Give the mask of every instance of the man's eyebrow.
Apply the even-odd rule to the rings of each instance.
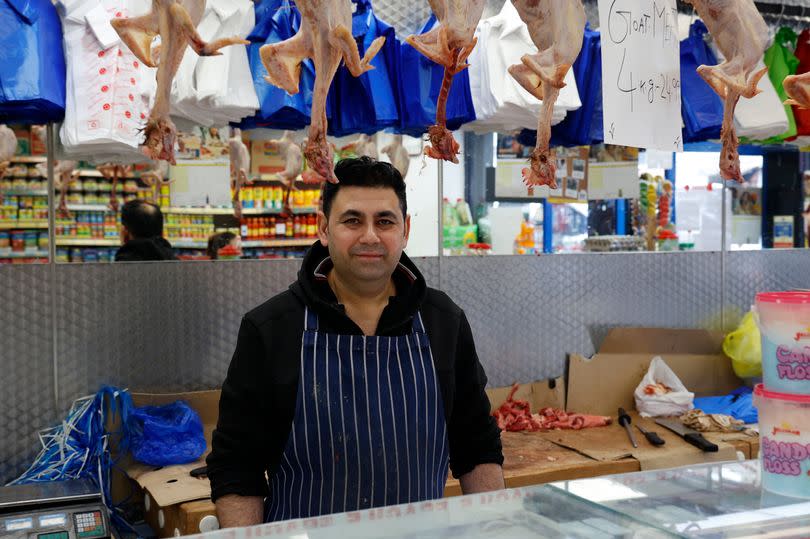
[[[397,219],[399,215],[395,212],[390,210],[385,210],[374,213],[374,218],[382,218]],[[363,217],[364,214],[358,210],[352,209],[348,209],[341,213],[340,216],[341,219],[349,217]]]

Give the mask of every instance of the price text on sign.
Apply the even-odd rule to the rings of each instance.
[[[602,25],[603,105],[606,143],[671,151],[682,151],[681,125],[680,45],[678,37],[676,0],[599,0],[599,19],[608,23]]]

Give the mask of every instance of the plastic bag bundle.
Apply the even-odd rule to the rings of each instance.
[[[54,6],[50,0],[0,0],[0,52],[0,122],[11,123],[39,124],[61,120],[65,111],[65,65],[62,41],[62,26]]]
[[[63,37],[67,67],[65,120],[59,131],[63,156],[73,159],[84,159],[97,163],[113,160],[120,163],[140,162],[146,160],[139,148],[141,134],[149,114],[149,104],[155,93],[155,69],[144,66],[121,40],[109,22],[115,18],[139,16],[147,13],[151,5],[145,0],[132,1],[124,8],[116,2],[96,0],[59,0],[58,6],[64,29]]]
[[[220,126],[232,122],[237,122],[248,116],[252,116],[260,106],[253,83],[246,47],[239,45],[222,48],[217,55],[202,58],[188,46],[172,85],[171,102],[173,116],[185,118],[198,125],[209,126]],[[205,5],[205,11],[197,29],[203,40],[210,42],[236,35],[243,36],[255,27],[254,4],[249,0],[208,0]]]
[[[712,49],[706,44],[705,37],[709,32],[702,20],[697,20],[691,25],[688,37],[680,44],[681,74],[682,114],[684,125],[684,140],[688,142],[695,142],[719,138],[723,119],[723,104],[719,97],[695,70],[701,65],[707,65],[712,66],[718,63]]]
[[[803,74],[810,70],[810,29],[804,29],[798,37],[797,44],[794,54],[798,58],[799,63],[796,69],[796,74]],[[810,144],[810,109],[804,109],[794,105],[793,112],[798,136],[803,138],[800,144]]]
[[[255,4],[256,25],[247,38],[252,43],[247,46],[249,63],[254,86],[259,102],[259,108],[254,115],[244,119],[238,126],[244,129],[263,127],[290,130],[304,129],[310,122],[315,72],[314,65],[310,59],[306,59],[302,62],[298,93],[292,96],[284,90],[274,86],[266,81],[267,71],[260,58],[260,48],[266,43],[277,43],[290,38],[297,33],[301,23],[300,12],[287,0],[264,0]]]
[[[782,27],[777,31],[772,44],[765,52],[764,61],[768,68],[768,74],[780,99],[784,103],[788,98],[782,83],[787,76],[795,74],[800,63],[794,52],[797,46],[798,35],[789,27]],[[788,126],[786,131],[762,142],[768,144],[777,144],[788,138],[797,136],[797,129],[792,106],[788,105],[783,105],[788,122]]]
[[[396,131],[419,138],[436,120],[436,106],[444,75],[444,68],[428,59],[408,44],[400,42],[397,71],[399,75],[397,82],[397,93],[401,117],[400,126]],[[447,102],[447,129],[456,131],[461,125],[475,120],[475,112],[470,91],[469,73],[465,70],[456,75],[453,79]],[[433,14],[419,33],[425,33],[431,30],[438,20]]]
[[[601,36],[599,30],[592,30],[587,23],[583,37],[583,45],[579,55],[572,67],[582,106],[575,110],[568,111],[564,120],[552,128],[550,145],[555,146],[572,146],[596,144],[603,141],[602,88]],[[518,142],[525,146],[535,147],[537,131],[532,129],[523,129],[518,136]]]
[[[399,76],[396,71],[399,48],[394,28],[377,18],[373,10],[370,0],[354,0],[356,10],[352,18],[352,34],[358,44],[361,59],[375,38],[382,36],[386,38],[385,44],[371,62],[374,69],[363,74],[359,77],[353,77],[344,64],[337,71],[330,93],[331,102],[340,104],[333,108],[328,127],[330,135],[341,136],[357,133],[373,134],[386,128],[399,125],[400,120],[396,92]]]
[[[186,402],[178,401],[163,406],[148,406],[136,408],[131,415],[131,450],[134,458],[142,463],[159,466],[190,463],[196,460],[205,452],[206,446],[201,418]]]

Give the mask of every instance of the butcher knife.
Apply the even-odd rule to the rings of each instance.
[[[665,419],[655,419],[656,423],[680,435],[684,440],[705,452],[717,452],[719,449],[717,445],[706,440],[701,433],[685,426],[679,420]]]

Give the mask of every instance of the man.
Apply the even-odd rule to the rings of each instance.
[[[220,232],[209,237],[207,245],[206,253],[211,260],[216,260],[220,258],[220,251],[228,246],[231,251],[227,257],[234,258],[238,258],[242,256],[241,238],[232,232]],[[222,255],[225,256],[225,250]]]
[[[116,252],[115,261],[144,261],[177,260],[170,243],[162,237],[163,233],[163,217],[159,207],[152,203],[141,200],[133,200],[123,205],[121,209],[121,237],[122,247]]]
[[[438,498],[442,496],[449,466],[466,494],[503,488],[502,453],[499,430],[490,415],[490,405],[485,393],[486,377],[476,355],[471,329],[462,310],[443,293],[429,288],[416,267],[404,253],[410,229],[403,178],[391,165],[365,157],[340,161],[334,171],[340,183],[324,185],[318,237],[304,259],[297,281],[287,290],[244,316],[233,358],[222,391],[219,420],[208,459],[208,472],[221,526],[233,527]]]

